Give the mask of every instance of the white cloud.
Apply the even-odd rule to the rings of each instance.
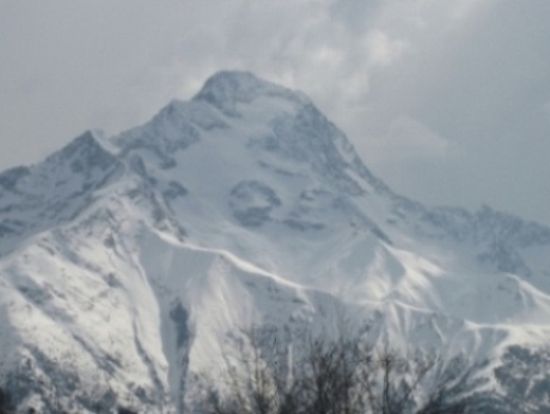
[[[387,133],[383,138],[383,153],[392,153],[391,160],[406,160],[408,159],[421,160],[428,158],[435,158],[444,159],[452,156],[452,144],[447,140],[442,137],[420,122],[408,116],[402,116],[391,121]]]
[[[385,66],[391,64],[398,58],[405,48],[406,42],[402,40],[391,40],[387,34],[380,30],[375,30],[369,32],[366,38],[366,46],[368,51],[368,55],[373,65]]]

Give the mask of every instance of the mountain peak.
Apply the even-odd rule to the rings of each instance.
[[[253,73],[249,71],[239,70],[219,70],[211,75],[206,81],[204,87],[211,86],[219,86],[223,84],[232,84],[236,86],[245,86],[246,84],[261,83],[266,83],[267,81],[261,79]]]
[[[276,84],[258,77],[252,73],[247,71],[233,71],[225,70],[217,72],[208,79],[200,91],[193,99],[196,101],[204,101],[209,103],[228,115],[237,116],[236,104],[241,103],[249,103],[261,96],[267,96],[280,98],[298,103],[305,103],[311,101],[301,93]]]
[[[223,70],[215,73],[209,77],[195,98],[198,99],[207,99],[215,95],[219,95],[223,93],[227,95],[233,95],[236,99],[243,94],[263,89],[267,86],[276,86],[269,82],[259,78],[249,71]]]

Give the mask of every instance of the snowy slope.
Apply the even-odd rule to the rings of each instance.
[[[275,327],[291,335],[305,326],[330,330],[344,313],[359,328],[369,327],[367,338],[374,343],[391,342],[394,347],[436,349],[449,357],[464,352],[476,360],[491,359],[498,370],[496,386],[504,393],[517,366],[524,368],[544,353],[537,350],[550,340],[550,229],[485,207],[474,213],[455,208],[430,208],[396,194],[367,169],[343,133],[304,95],[241,72],[220,72],[211,77],[192,101],[172,101],[149,122],[110,139],[89,131],[38,165],[13,169],[0,174],[0,370],[5,384],[25,406],[32,405],[47,413],[71,404],[75,412],[110,412],[117,406],[139,407],[145,413],[179,413],[192,396],[198,374],[215,369],[238,329],[257,325]],[[542,400],[538,394],[518,397]]]

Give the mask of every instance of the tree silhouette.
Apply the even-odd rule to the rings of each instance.
[[[340,336],[333,340],[323,336],[314,337],[310,335],[295,347],[300,347],[301,353],[293,356],[288,348],[278,343],[275,331],[266,336],[258,335],[257,329],[243,333],[248,347],[241,346],[232,353],[226,353],[223,374],[220,381],[207,381],[207,391],[201,405],[201,411],[210,414],[460,414],[469,412],[468,400],[465,396],[473,384],[474,367],[469,367],[462,358],[456,358],[450,364],[437,357],[426,357],[419,353],[415,356],[402,356],[390,349],[376,350],[369,347],[356,336]],[[229,355],[237,355],[236,360],[230,360]]]

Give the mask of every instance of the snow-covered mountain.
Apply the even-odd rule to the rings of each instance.
[[[46,414],[65,404],[80,413],[111,412],[117,405],[136,406],[146,413],[178,413],[189,399],[198,373],[215,370],[227,350],[223,346],[241,327],[273,326],[291,333],[301,326],[332,327],[343,314],[359,326],[368,327],[367,340],[402,348],[423,347],[449,356],[465,353],[477,360],[490,360],[491,392],[514,393],[525,402],[526,412],[548,409],[550,397],[550,358],[544,348],[550,339],[550,229],[485,207],[474,213],[458,208],[431,208],[396,194],[368,170],[344,134],[317,109],[308,97],[243,72],[220,72],[211,77],[192,101],[173,101],[148,122],[112,138],[88,131],[38,165],[7,170],[0,177],[0,382],[20,400],[20,407],[34,406]]]

